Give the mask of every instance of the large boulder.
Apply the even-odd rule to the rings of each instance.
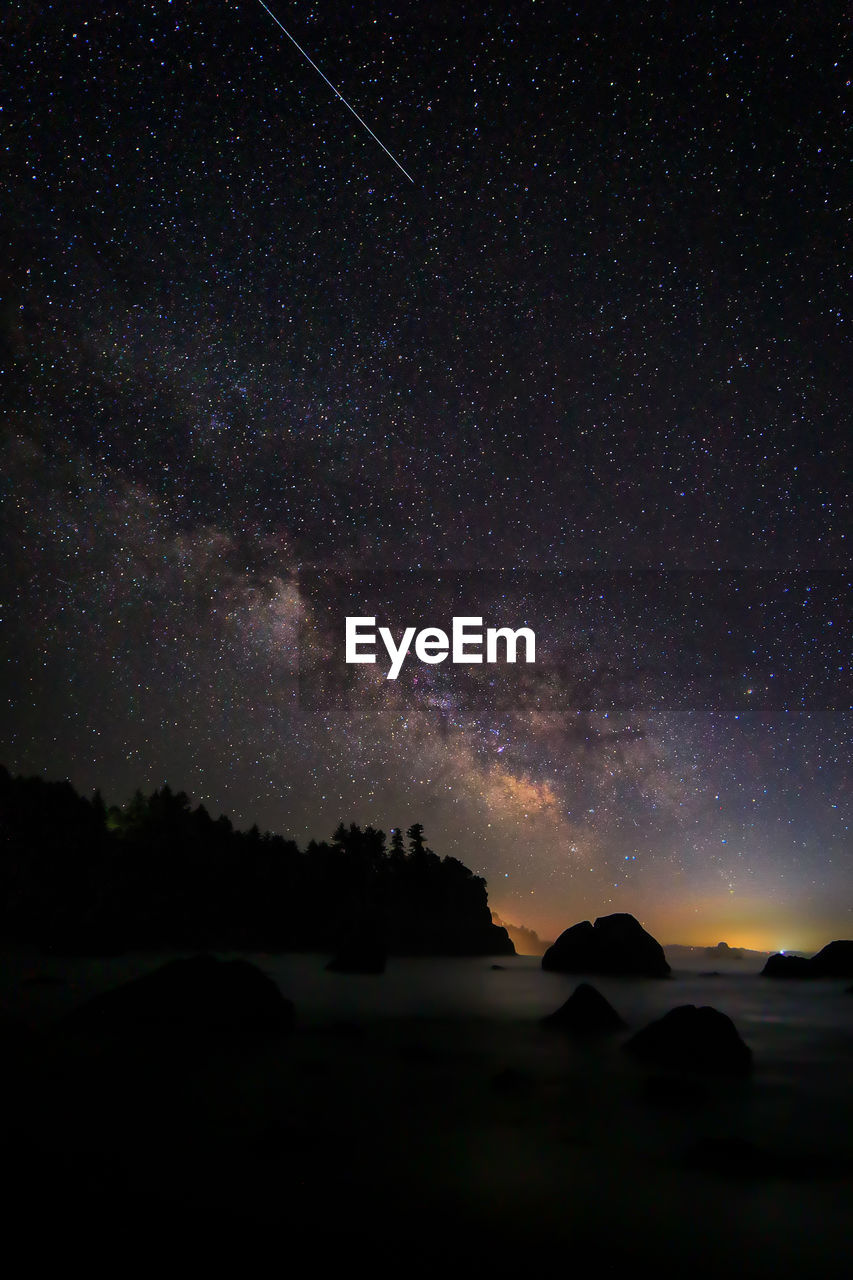
[[[748,1074],[752,1069],[752,1052],[742,1039],[728,1016],[713,1008],[687,1005],[672,1009],[663,1017],[644,1028],[626,1043],[625,1050],[645,1065],[669,1070],[695,1072],[706,1074],[739,1076]]]
[[[68,1025],[76,1030],[114,1031],[159,1028],[167,1028],[191,1032],[206,1031],[283,1033],[293,1028],[294,1005],[283,996],[274,982],[252,963],[241,959],[224,961],[208,954],[170,961],[149,973],[96,996],[70,1015]]]
[[[762,976],[767,976],[777,978],[808,978],[813,976],[812,961],[802,956],[795,956],[777,953],[768,957],[764,967],[761,972]]]
[[[542,960],[542,969],[573,973],[598,973],[655,977],[667,977],[670,972],[662,947],[639,923],[631,914],[618,913],[596,919],[594,925],[587,920],[567,929],[545,953]]]
[[[627,1025],[606,999],[596,988],[586,983],[581,983],[565,1003],[553,1013],[542,1019],[543,1026],[577,1035],[583,1035],[613,1032],[623,1028]]]

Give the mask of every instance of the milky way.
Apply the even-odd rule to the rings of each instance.
[[[167,780],[212,808],[304,840],[329,835],[340,819],[389,827],[423,821],[430,845],[485,874],[499,914],[551,936],[564,925],[611,910],[632,910],[665,940],[808,948],[851,933],[849,594],[845,452],[849,262],[843,255],[850,82],[842,66],[843,8],[782,6],[770,23],[726,6],[485,6],[287,6],[286,23],[418,180],[408,184],[281,40],[258,5],[162,3],[141,6],[13,4],[3,19],[9,186],[2,319],[6,703],[0,757],[13,770],[66,778],[115,802]],[[537,631],[536,665],[465,667],[408,662],[395,683],[377,668],[344,664],[344,617],[376,614],[380,626],[447,626],[455,613]]]

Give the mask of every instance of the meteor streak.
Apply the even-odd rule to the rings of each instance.
[[[347,101],[339,91],[289,32],[263,0],[258,0],[261,6],[312,67],[317,72],[363,127],[386,153],[409,181],[414,184],[414,180],[372,130]]]

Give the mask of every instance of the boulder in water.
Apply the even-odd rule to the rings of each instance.
[[[625,1046],[626,1051],[643,1063],[658,1068],[718,1075],[747,1075],[752,1069],[752,1053],[740,1036],[730,1018],[712,1007],[685,1005],[671,1010],[660,1019],[650,1024],[630,1039]]]
[[[553,1013],[542,1019],[542,1026],[567,1032],[571,1034],[582,1035],[613,1032],[623,1028],[627,1025],[602,994],[590,984],[581,983],[565,1003]]]
[[[543,969],[562,972],[597,973],[654,977],[666,977],[671,972],[662,948],[631,914],[617,913],[596,919],[594,924],[584,921],[566,930],[545,953],[542,960]]]

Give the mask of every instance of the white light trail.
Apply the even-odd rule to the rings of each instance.
[[[372,130],[347,101],[339,91],[284,26],[263,0],[259,0],[261,6],[312,67],[317,72],[363,127],[385,152],[397,167],[410,182],[414,183],[414,180]]]

